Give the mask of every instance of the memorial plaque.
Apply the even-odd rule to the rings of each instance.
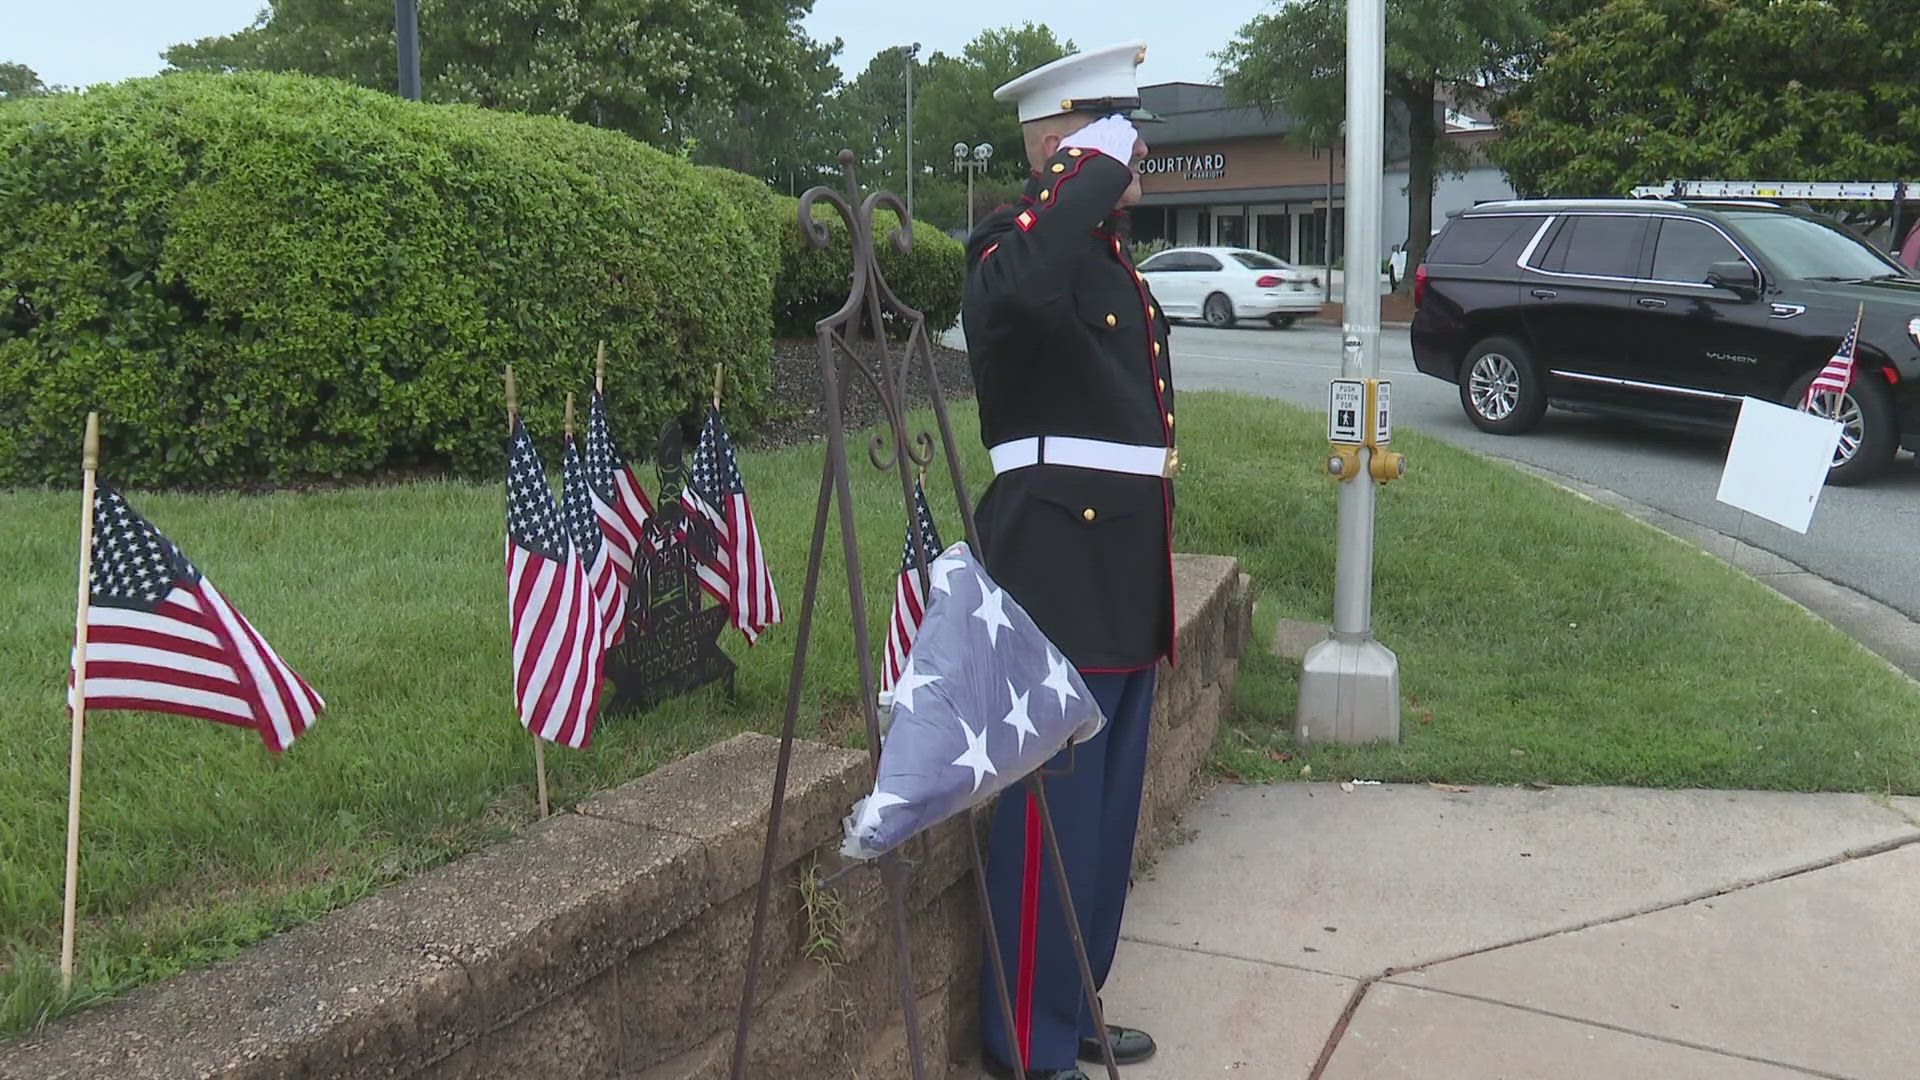
[[[685,484],[684,446],[679,424],[671,420],[662,427],[655,455],[658,483],[656,505],[642,532],[626,613],[627,629],[622,643],[607,654],[606,669],[615,691],[605,710],[611,714],[643,711],[714,681],[724,679],[728,696],[733,697],[735,665],[718,644],[719,635],[729,624],[726,608],[708,603],[697,577],[697,568],[717,550],[719,538],[707,521],[687,516],[677,494]]]

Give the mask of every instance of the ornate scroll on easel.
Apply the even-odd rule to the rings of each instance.
[[[684,446],[679,423],[670,420],[662,427],[655,454],[660,500],[646,523],[636,551],[634,580],[625,616],[628,621],[625,639],[608,654],[606,668],[615,689],[608,713],[642,712],[707,684],[724,679],[728,696],[733,696],[735,664],[718,645],[719,634],[729,625],[726,607],[706,603],[698,577],[698,566],[712,558],[719,540],[709,523],[687,513],[679,500],[667,493],[680,491],[685,482]]]

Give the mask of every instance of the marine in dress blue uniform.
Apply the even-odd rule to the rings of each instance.
[[[1064,58],[997,89],[996,99],[1017,101],[1033,172],[1020,201],[989,216],[970,238],[963,318],[984,441],[996,474],[976,507],[985,565],[1085,678],[1109,721],[1101,733],[1050,762],[1045,789],[1093,975],[1103,984],[1113,962],[1130,875],[1157,664],[1173,657],[1172,478],[1178,463],[1167,321],[1129,254],[1126,206],[1139,195],[1137,161],[1146,149],[1131,121],[1141,118],[1135,72],[1145,45],[1132,43]],[[1021,787],[1001,795],[994,813],[988,862],[988,888],[1015,1014],[1015,1031],[1006,1031],[991,973],[982,963],[982,1037],[989,1071],[1007,1077],[1023,1056],[1028,1077],[1061,1080],[1084,1077],[1075,1060],[1100,1061],[1098,1043],[1030,796]],[[1136,1029],[1109,1027],[1119,1062],[1140,1061],[1154,1052],[1153,1039]]]

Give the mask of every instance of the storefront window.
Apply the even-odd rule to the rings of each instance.
[[[1257,249],[1287,261],[1292,258],[1291,216],[1284,213],[1274,214],[1260,214],[1257,218]]]
[[[1301,238],[1301,252],[1300,263],[1304,265],[1326,265],[1327,213],[1325,206],[1314,209],[1311,219]],[[1341,260],[1344,250],[1344,207],[1335,207],[1332,216],[1332,230],[1333,260]]]
[[[1248,242],[1246,231],[1247,218],[1241,214],[1230,215],[1218,218],[1216,240],[1217,245],[1228,247],[1246,247]]]

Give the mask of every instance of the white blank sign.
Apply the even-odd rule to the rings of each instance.
[[[1808,528],[1837,447],[1842,428],[1839,422],[1750,397],[1744,398],[1716,499],[1804,534]]]

